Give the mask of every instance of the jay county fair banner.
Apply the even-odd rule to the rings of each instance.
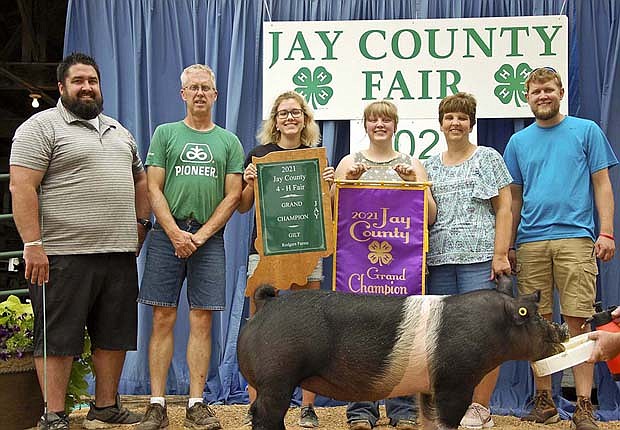
[[[348,184],[336,183],[336,251],[334,259],[333,290],[351,293],[393,296],[403,296],[424,293],[425,253],[427,249],[426,206],[427,185],[377,184]]]
[[[267,115],[271,104],[278,94],[292,89],[304,95],[320,120],[359,119],[364,106],[374,100],[389,99],[397,104],[401,118],[436,118],[439,101],[446,96],[461,91],[473,93],[478,101],[477,114],[478,118],[503,118],[532,117],[531,112],[526,102],[523,83],[531,70],[544,66],[554,67],[566,81],[568,74],[568,23],[566,15],[453,19],[411,20],[282,22],[265,22],[263,28],[263,116]],[[568,101],[565,96],[560,110],[568,113]]]

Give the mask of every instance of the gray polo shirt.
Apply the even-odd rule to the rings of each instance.
[[[65,108],[59,99],[56,107],[45,110],[31,117],[16,130],[11,151],[10,164],[45,172],[39,191],[39,217],[44,248],[48,255],[84,254],[118,252],[135,252],[137,245],[137,229],[135,207],[134,175],[144,170],[133,136],[117,121],[103,114],[99,115],[99,131],[87,121],[79,118]]]

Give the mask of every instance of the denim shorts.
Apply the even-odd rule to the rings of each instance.
[[[45,286],[46,291],[47,354],[53,356],[78,356],[83,352],[84,338],[84,326],[88,329],[92,349],[115,350],[137,350],[137,307],[136,300],[138,289],[136,258],[134,252],[124,253],[109,253],[66,255],[49,255],[49,281]],[[41,287],[28,283],[35,318],[34,329],[34,356],[43,356],[43,292]]]
[[[323,259],[319,258],[316,266],[313,270],[309,276],[308,274],[307,281],[310,282],[317,281],[322,282],[324,278],[323,273]],[[248,258],[247,275],[249,277],[251,277],[256,269],[260,260],[260,254],[250,254]]]
[[[198,309],[220,311],[225,309],[226,299],[226,268],[223,229],[213,235],[188,258],[178,258],[175,254],[174,247],[161,226],[156,223],[150,233],[149,241],[146,252],[146,262],[138,298],[139,303],[156,306],[169,307],[177,307],[183,283],[187,279],[187,299],[191,309]],[[194,233],[202,226],[194,220],[177,220],[177,225],[183,230]]]
[[[433,295],[455,295],[483,289],[496,289],[495,283],[490,280],[492,267],[492,261],[490,260],[485,262],[465,264],[447,264],[435,266],[429,266],[429,275],[427,285],[427,293]]]

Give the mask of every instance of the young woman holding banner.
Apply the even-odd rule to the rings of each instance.
[[[364,124],[370,143],[369,148],[344,157],[337,166],[335,175],[337,179],[355,180],[359,179],[366,180],[397,181],[417,181],[422,182],[428,180],[426,170],[420,161],[408,155],[395,151],[393,144],[394,134],[397,128],[398,118],[397,108],[393,103],[385,100],[371,103],[364,109]],[[435,221],[436,207],[434,199],[429,192],[428,207],[428,224],[432,225]],[[332,186],[332,192],[336,189]]]
[[[458,93],[443,99],[439,106],[439,121],[447,143],[447,151],[429,158],[425,163],[437,205],[437,220],[430,230],[427,260],[429,275],[427,284],[429,294],[442,295],[458,294],[483,288],[494,289],[493,277],[500,274],[510,274],[508,255],[511,233],[511,193],[509,187],[512,179],[500,154],[490,147],[476,146],[469,141],[469,136],[476,119],[476,100],[471,94]],[[490,414],[489,404],[499,372],[499,367],[485,376],[474,392],[473,401],[461,422],[461,426],[478,429],[495,426]]]
[[[254,203],[254,181],[257,176],[256,166],[252,162],[252,156],[262,157],[274,151],[291,150],[301,150],[317,146],[320,140],[320,132],[313,115],[304,98],[292,90],[279,95],[272,106],[268,120],[264,121],[257,137],[260,144],[251,150],[246,159],[243,178],[244,182],[241,201],[238,210],[241,214],[250,210]],[[300,415],[299,426],[308,428],[319,427],[318,419],[313,406],[315,394],[309,391],[302,390],[302,405]],[[320,289],[320,284],[323,279],[323,268],[322,259],[319,259],[317,265],[308,278],[307,284],[301,286],[293,284],[290,290],[303,289]],[[254,245],[257,237],[257,229],[255,222],[250,243],[250,253],[248,261],[248,277],[252,276],[259,262],[259,255]],[[331,183],[334,179],[334,168],[328,165],[323,172],[323,179]],[[256,393],[252,387],[248,386],[250,401],[255,401]],[[251,415],[249,411],[244,424],[251,425]]]
[[[335,174],[336,178],[351,180],[408,181],[428,181],[427,174],[420,161],[409,156],[395,151],[393,145],[393,138],[398,124],[398,115],[396,106],[388,101],[376,101],[367,106],[364,111],[364,125],[370,141],[369,149],[345,156],[337,166]],[[408,430],[417,429],[416,423],[417,411],[414,396],[405,396],[385,400],[386,411],[390,420],[390,424],[400,430]],[[357,402],[348,404],[347,413],[347,418],[350,430],[371,430],[379,419],[379,402]],[[428,223],[432,224],[435,220],[436,212],[436,205],[431,193],[428,193]],[[336,188],[332,185],[332,193]]]

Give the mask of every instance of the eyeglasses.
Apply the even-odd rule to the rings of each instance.
[[[191,86],[182,87],[185,89],[195,93],[201,91],[206,92],[204,93],[208,92],[213,89],[212,87],[205,85],[189,85]]]
[[[303,112],[304,113],[302,109],[292,109],[290,110],[281,110],[276,112],[276,117],[280,119],[286,119],[290,115],[294,118],[298,118],[302,116]]]

